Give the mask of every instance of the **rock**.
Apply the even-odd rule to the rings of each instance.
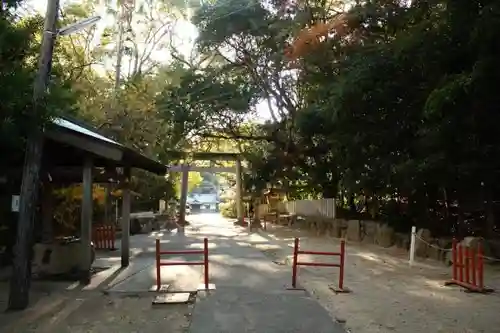
[[[415,245],[415,255],[419,257],[423,257],[423,258],[427,257],[428,246],[427,243],[430,243],[431,239],[431,232],[427,229],[421,229],[417,231],[417,237]]]
[[[33,273],[44,275],[49,275],[68,274],[73,271],[77,270],[80,264],[79,261],[83,258],[82,255],[83,247],[81,242],[72,242],[63,244],[63,243],[54,242],[52,243],[36,243],[34,247],[34,253],[33,264],[34,268]]]
[[[391,247],[394,243],[394,236],[395,234],[394,229],[387,224],[378,224],[377,229],[375,241],[376,244],[383,247]]]
[[[314,217],[310,216],[307,216],[305,219],[305,225],[308,230],[314,229],[313,228],[315,221]]]
[[[347,240],[351,241],[360,242],[361,240],[361,225],[360,221],[356,220],[349,220],[347,223],[347,232],[346,236]]]
[[[331,222],[330,229],[330,235],[331,237],[340,238],[341,236],[341,222],[339,219],[335,219]]]
[[[341,228],[341,237],[339,238],[344,238],[344,240],[347,236],[347,228],[343,228],[342,230]]]
[[[410,233],[407,234],[403,233],[395,233],[395,243],[396,247],[403,249],[408,250],[410,246]]]
[[[317,232],[318,236],[327,235],[330,227],[331,221],[329,218],[323,217],[319,217],[317,221]]]
[[[486,256],[498,259],[500,258],[500,240],[496,239],[492,239],[494,240],[487,240],[484,242],[484,252],[485,256]]]
[[[478,245],[484,243],[482,238],[475,237],[471,236],[467,236],[458,244],[463,247],[468,247],[473,250],[477,252]],[[450,249],[444,254],[444,260],[447,265],[452,265],[453,261],[452,262],[453,257],[452,250],[451,252],[452,245],[450,241],[448,241],[448,242],[445,246]]]
[[[451,254],[452,240],[447,238],[439,238],[441,239],[437,239],[437,246],[441,249],[440,254],[439,260],[444,262],[445,264],[450,265],[452,264],[451,259]]]
[[[150,233],[153,229],[153,225],[151,220],[143,220],[141,224],[140,234],[141,233]]]
[[[428,257],[435,260],[442,260],[443,252],[439,247],[437,238],[436,240],[431,240],[430,243],[431,244],[435,245],[435,247],[431,246],[428,246],[428,248],[426,252]]]
[[[363,220],[362,225],[364,231],[362,237],[362,239],[363,243],[374,244],[375,244],[375,240],[378,226],[381,223],[374,221],[364,221]]]
[[[478,246],[483,243],[481,238],[470,236],[466,236],[460,243],[460,245],[463,247],[468,247],[471,249],[477,250]]]

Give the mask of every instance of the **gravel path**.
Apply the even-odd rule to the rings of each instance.
[[[109,333],[113,332],[134,333],[154,333],[161,332],[178,333],[187,332],[192,306],[191,304],[172,305],[167,307],[153,307],[151,303],[151,296],[143,297],[126,297],[118,295],[106,296],[99,292],[60,292],[44,298],[22,313],[0,313],[0,332],[11,333],[15,332],[22,333]]]
[[[208,220],[204,224],[196,220],[191,223],[200,228],[194,233],[199,237],[208,237],[209,243],[212,247],[210,251],[210,268],[211,282],[215,283],[217,289],[205,298],[197,301],[193,312],[192,321],[189,333],[297,333],[301,332],[328,333],[345,333],[344,327],[332,319],[327,312],[317,301],[304,291],[287,291],[286,286],[289,268],[275,264],[266,256],[258,250],[251,246],[249,236],[239,228],[230,226],[220,218],[214,221]]]
[[[456,287],[444,287],[443,282],[450,277],[450,269],[439,263],[428,260],[418,263],[414,268],[409,268],[405,253],[395,249],[385,249],[357,244],[347,244],[347,251],[345,285],[351,289],[354,293],[334,295],[328,288],[328,284],[336,284],[338,273],[337,269],[321,268],[299,268],[299,280],[333,316],[346,323],[346,328],[353,333],[391,333],[395,332],[430,333],[479,333],[500,332],[500,317],[497,312],[500,307],[500,292],[487,295],[465,293]],[[302,249],[321,251],[337,251],[340,242],[336,239],[315,237],[307,232],[282,227],[270,226],[267,233],[259,234],[269,242],[254,245],[263,251],[281,260],[292,253],[290,246],[294,237],[300,237]],[[490,269],[485,273],[486,285],[500,291],[500,275],[498,270]],[[304,256],[304,260],[319,260],[309,256]]]

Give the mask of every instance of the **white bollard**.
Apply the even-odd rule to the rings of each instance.
[[[413,266],[415,257],[416,236],[416,226],[412,226],[411,233],[410,254],[409,252],[409,263],[410,267]]]

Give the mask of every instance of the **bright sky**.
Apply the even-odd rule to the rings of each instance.
[[[187,56],[191,53],[198,34],[196,27],[186,20],[178,20],[174,28],[175,36],[173,42],[177,50]],[[96,7],[96,12],[92,15],[98,15],[103,18],[97,25],[96,36],[100,36],[105,28],[114,25],[115,21],[113,15],[107,13],[104,0],[99,0],[100,5]],[[271,119],[270,112],[266,101],[262,101],[256,106],[257,112],[257,116],[255,120],[260,122]],[[47,0],[27,0],[28,7],[44,15],[46,10]],[[160,49],[152,52],[151,57],[154,61],[164,62],[170,60],[169,57],[165,57],[166,49]],[[108,59],[101,70],[113,70],[116,64],[114,59]],[[81,2],[76,0],[60,0],[61,9],[71,3],[76,3]],[[125,71],[129,62],[125,55],[122,63],[122,67]],[[134,30],[140,30],[140,26],[137,24]],[[93,42],[97,45],[100,41],[97,39]],[[112,2],[116,5],[116,0]],[[143,49],[146,46],[142,45]]]

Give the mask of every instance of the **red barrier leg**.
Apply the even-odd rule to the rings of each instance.
[[[465,289],[466,292],[488,293],[493,292],[493,289],[487,288],[484,287],[484,267],[481,243],[478,246],[477,252],[467,247],[464,248],[454,240],[452,249],[453,267],[453,276],[452,280],[445,282],[445,285],[457,285]],[[464,268],[465,270],[465,282],[464,279]]]
[[[456,281],[458,277],[457,270],[457,264],[458,260],[457,255],[457,242],[455,238],[453,238],[452,245],[452,280],[454,280]]]
[[[344,280],[345,258],[345,240],[343,239],[341,240],[340,249],[340,255],[339,274],[338,285],[337,287],[333,286],[331,286],[328,288],[336,293],[351,293],[350,289],[344,287]]]
[[[204,273],[204,277],[205,289],[208,290],[209,288],[209,272],[208,253],[208,239],[206,238],[204,238],[204,269],[205,267]]]
[[[464,263],[463,256],[464,252],[463,250],[463,246],[459,244],[458,247],[458,281],[463,282],[464,280]]]
[[[161,287],[161,276],[160,257],[160,240],[158,239],[156,239],[156,285],[157,291],[160,291]]]
[[[470,261],[471,259],[471,267],[472,279],[472,283],[473,285],[477,285],[477,262],[476,260],[477,252],[473,249],[472,248],[470,253],[471,255]]]
[[[97,249],[101,249],[101,231],[99,227],[96,227],[96,247]]]
[[[100,247],[101,249],[105,249],[105,229],[102,227],[100,227],[99,235],[100,241]]]
[[[210,283],[209,278],[209,258],[208,243],[208,239],[204,237],[203,243],[204,241],[204,247],[203,251],[204,259],[202,263],[204,267],[204,282],[198,286],[198,291],[203,291],[208,292],[209,290],[213,290],[215,289],[215,285]]]
[[[302,288],[297,288],[297,282],[298,262],[299,242],[299,238],[295,238],[294,241],[293,259],[292,268],[292,282],[291,287],[287,288],[289,290],[305,290]]]
[[[111,238],[112,240],[112,231],[111,226],[107,226],[107,249],[110,250],[112,249]]]
[[[104,226],[103,228],[104,234],[104,239],[105,249],[108,250],[109,248],[109,230],[108,226]]]
[[[477,249],[477,252],[472,249],[472,257],[475,257],[477,254],[477,266],[474,264],[472,268],[473,272],[471,273],[475,276],[477,271],[477,285],[474,276],[472,284],[468,283],[463,286],[466,290],[465,291],[469,292],[486,293],[490,293],[494,291],[493,289],[484,287],[484,259],[482,246],[479,242]]]
[[[297,288],[296,282],[297,280],[297,268],[299,240],[299,238],[295,238],[294,243],[293,261],[292,272],[292,288]]]
[[[468,285],[470,282],[470,266],[469,261],[470,253],[470,249],[469,247],[465,247],[464,249],[465,269],[465,281]]]
[[[115,250],[115,238],[116,234],[115,227],[113,224],[112,229],[112,250]]]
[[[338,285],[339,289],[343,289],[344,268],[345,256],[345,241],[343,238],[341,241],[341,251],[340,260],[339,277],[339,281]]]
[[[478,288],[482,290],[483,288],[484,290],[484,269],[483,252],[481,244],[478,244],[477,252],[478,260],[477,270],[478,276]]]

